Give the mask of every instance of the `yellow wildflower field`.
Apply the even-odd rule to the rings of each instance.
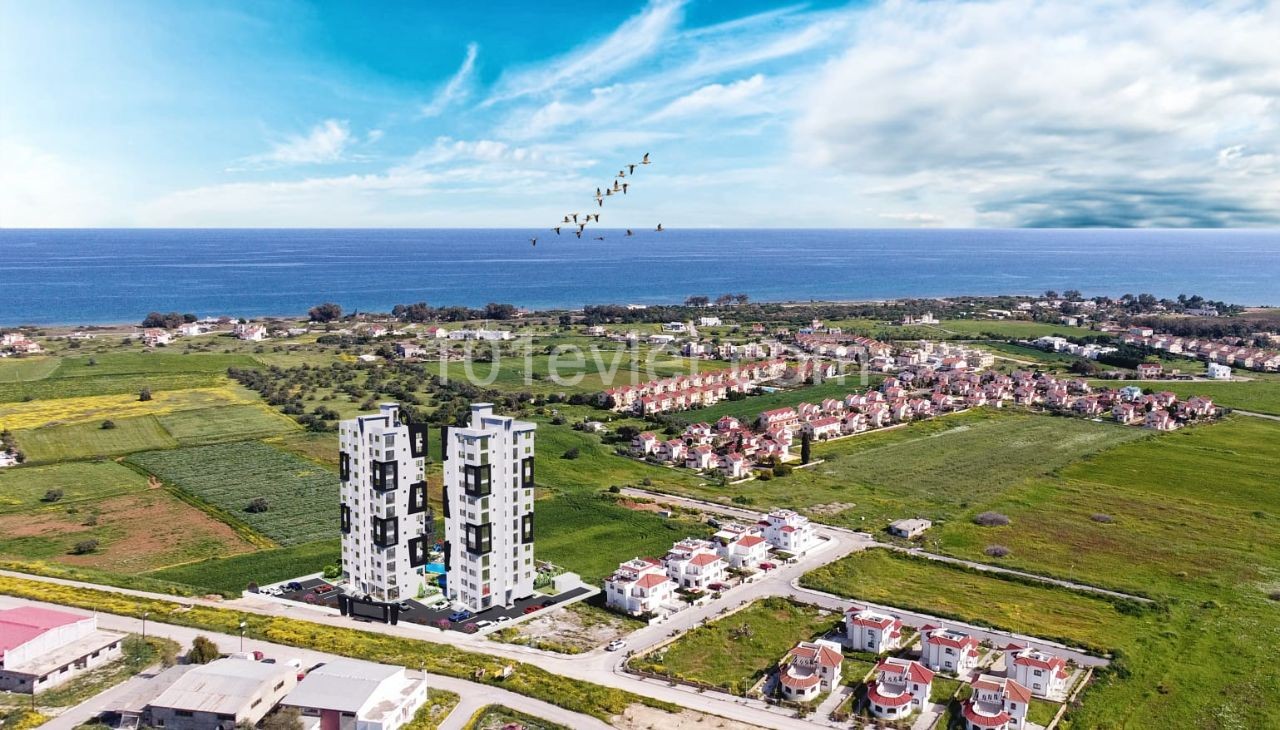
[[[154,392],[150,401],[140,401],[136,394],[103,395],[0,404],[0,429],[18,430],[56,424],[69,424],[100,420],[149,415],[161,415],[178,411],[233,405],[253,402],[252,397],[244,390],[231,385],[216,387]]]

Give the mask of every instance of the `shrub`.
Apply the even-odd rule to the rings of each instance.
[[[104,420],[100,427],[103,430],[111,430],[116,428],[116,424],[111,420]]]
[[[564,452],[562,458],[570,460],[574,460],[580,457],[580,452],[578,447],[573,447]]]
[[[63,490],[59,488],[47,490],[43,497],[40,500],[44,502],[51,503],[59,501],[63,498],[64,494]]]
[[[1274,590],[1270,592],[1269,596],[1270,600],[1276,601],[1280,602],[1280,589]]]
[[[773,466],[773,475],[777,477],[785,477],[790,475],[793,469],[791,465],[787,464],[780,464]]]
[[[246,512],[256,514],[266,512],[269,508],[269,503],[264,497],[256,497],[249,502],[245,509]]]
[[[984,551],[985,554],[990,557],[1000,558],[1005,557],[1010,554],[1011,551],[1006,547],[1002,545],[988,545]]]
[[[327,580],[333,580],[339,578],[342,573],[341,566],[331,564],[323,567],[322,576]]]
[[[84,555],[92,553],[99,547],[99,541],[95,539],[88,539],[77,542],[73,547],[71,552],[75,555]]]
[[[1114,518],[1109,515],[1101,513],[1096,513],[1091,515],[1090,519],[1095,522],[1102,523],[1110,523],[1114,522]]]
[[[608,489],[609,492],[613,494],[617,494],[621,492],[621,487],[617,485],[611,485]]]
[[[987,511],[977,515],[973,518],[973,522],[980,526],[1005,526],[1011,523],[1008,516],[998,512],[991,511]]]
[[[152,396],[151,391],[147,388],[143,388],[139,394],[139,401],[143,401],[143,402],[152,400]]]
[[[757,474],[756,479],[763,481],[768,481],[773,479],[773,475],[771,471],[762,471]]]
[[[195,638],[192,643],[192,647],[188,653],[187,658],[189,663],[194,664],[207,664],[219,658],[221,653],[217,645],[206,636],[200,635]]]

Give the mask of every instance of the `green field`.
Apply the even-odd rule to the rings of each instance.
[[[1171,391],[1183,399],[1197,395],[1209,397],[1219,406],[1276,415],[1280,415],[1280,381],[1268,378],[1259,378],[1248,382],[1214,382],[1200,381],[1194,382],[1162,381],[1093,381],[1100,385],[1118,388],[1133,384],[1158,391]]]
[[[210,593],[238,594],[251,582],[264,585],[319,572],[326,566],[341,564],[340,541],[331,539],[299,544],[291,547],[261,551],[228,557],[217,558],[165,568],[148,574],[148,577],[191,586]]]
[[[236,353],[189,353],[159,350],[136,352],[118,352],[64,357],[60,359],[58,367],[48,377],[57,378],[103,377],[129,375],[192,373],[223,374],[230,367],[253,367],[259,364],[257,360],[248,354]]]
[[[631,667],[721,687],[737,694],[743,694],[761,677],[781,660],[785,654],[799,642],[819,637],[836,626],[842,616],[808,605],[794,604],[780,597],[771,597],[756,602],[741,611],[693,629],[663,649],[632,661]]]
[[[60,360],[53,357],[24,357],[20,358],[8,358],[0,359],[0,384],[22,382],[42,379],[49,376],[60,364]]]
[[[46,505],[41,500],[49,490],[62,490],[62,496],[56,504],[66,505],[146,490],[147,478],[130,469],[110,461],[101,461],[0,469],[0,513],[20,512]]]
[[[1149,630],[1161,622],[1156,610],[1121,612],[1113,602],[1079,592],[1045,585],[1030,585],[998,578],[993,575],[961,570],[952,566],[883,549],[874,549],[850,555],[804,575],[801,582],[803,586],[834,594],[970,622],[1061,641],[1103,652],[1122,645],[1143,627]]]
[[[338,481],[334,473],[314,463],[258,442],[237,443],[138,453],[129,457],[129,461],[213,508],[213,514],[247,524],[257,532],[284,546],[335,537],[338,529]],[[266,512],[250,513],[244,509],[256,497],[264,497],[270,505]]]
[[[12,383],[0,383],[0,402],[8,402],[136,393],[148,388],[153,392],[213,387],[226,383],[225,376],[209,372],[173,373],[106,375],[60,378],[47,378],[33,381]]]
[[[54,462],[130,453],[138,451],[171,448],[179,445],[154,415],[111,420],[115,427],[111,429],[104,429],[101,422],[92,422],[53,426],[18,431],[15,435],[30,463]]]
[[[160,416],[158,421],[170,435],[181,445],[200,445],[260,438],[299,430],[297,423],[262,404],[247,404],[188,411],[180,411]],[[335,452],[337,446],[331,444]]]
[[[555,357],[556,379],[552,379],[552,356],[545,354],[532,355],[527,358],[519,354],[500,356],[495,363],[454,361],[430,364],[429,369],[432,373],[507,392],[552,393],[597,393],[608,387],[670,376],[728,368],[731,363],[714,360],[692,360],[664,352],[652,352],[642,345],[635,357],[619,344],[600,340],[576,342],[557,337],[546,344],[540,343],[537,349],[540,353],[547,346],[569,344],[580,348],[580,358],[571,350]],[[477,354],[489,352],[482,347],[476,347]],[[592,346],[600,348],[593,356]],[[632,377],[633,370],[641,375]]]
[[[923,516],[940,522],[967,512],[971,507],[998,496],[1032,476],[1048,474],[1080,458],[1124,442],[1149,436],[1149,432],[1079,419],[1051,417],[1016,411],[981,409],[813,446],[813,458],[824,462],[781,479],[748,482],[728,488],[709,486],[676,489],[683,493],[716,499],[745,498],[760,506],[786,506],[804,511],[820,521],[876,531],[899,517]]]
[[[1022,320],[990,320],[976,319],[954,320],[942,320],[936,328],[962,337],[983,338],[990,336],[994,338],[1025,339],[1032,339],[1044,336],[1081,336],[1090,334],[1090,329]]]

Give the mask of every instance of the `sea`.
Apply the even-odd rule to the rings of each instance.
[[[1190,294],[1247,305],[1280,305],[1280,230],[967,229],[963,230],[877,229],[672,229],[661,232],[598,230],[580,238],[547,230],[483,229],[0,229],[0,325],[69,325],[137,322],[149,311],[241,316],[300,314],[319,302],[334,301],[348,311],[386,311],[396,304],[424,301],[434,306],[509,303],[528,308],[576,308],[596,303],[649,304],[681,302],[690,295],[746,294],[754,301],[865,300],[974,294],[1029,294],[1078,288],[1087,296],[1147,293],[1169,297]]]

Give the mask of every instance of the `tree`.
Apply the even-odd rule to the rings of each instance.
[[[167,313],[154,312],[150,312],[144,319],[141,326],[148,328],[157,328],[174,329],[182,324],[196,321],[196,317],[192,314],[188,313],[171,312]]]
[[[310,321],[325,323],[337,320],[342,317],[342,309],[340,305],[332,302],[325,302],[311,308],[308,313]]]
[[[1072,289],[1068,289],[1063,294],[1063,298],[1074,301],[1078,301],[1083,299],[1083,294],[1078,290]]]
[[[491,303],[487,303],[483,311],[483,319],[506,320],[514,318],[518,309],[513,304]]]
[[[64,495],[63,489],[56,488],[47,490],[41,501],[50,503],[60,501]]]
[[[689,307],[705,307],[710,303],[710,299],[706,296],[696,295],[686,297],[685,305]]]
[[[88,539],[77,542],[73,547],[71,552],[75,555],[85,555],[95,552],[99,546],[99,541],[95,539]]]
[[[111,420],[104,420],[100,427],[103,430],[111,430],[116,428],[116,424]]]
[[[139,393],[139,400],[144,402],[152,400],[152,396],[151,391],[147,388],[143,388]]]
[[[246,512],[253,513],[262,513],[268,511],[269,507],[268,501],[263,497],[256,497],[249,502],[245,509]]]
[[[802,433],[801,450],[801,464],[807,464],[810,462],[811,452],[811,439],[810,435],[807,431]]]
[[[194,664],[207,664],[220,658],[221,653],[217,645],[207,637],[200,635],[195,638],[192,643],[192,647],[188,653],[187,658],[189,663]]]
[[[564,452],[562,458],[570,460],[574,460],[579,458],[580,453],[578,447],[573,447]]]

